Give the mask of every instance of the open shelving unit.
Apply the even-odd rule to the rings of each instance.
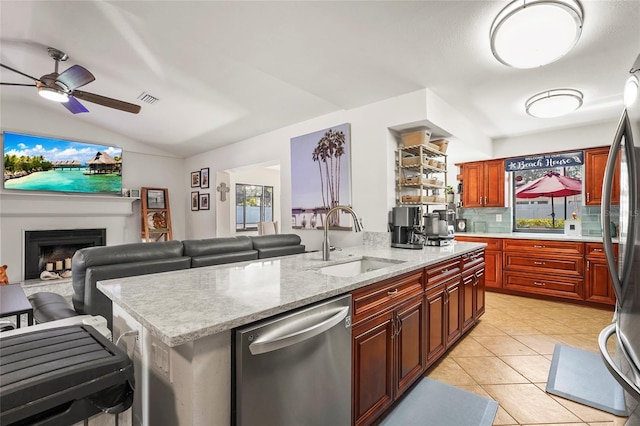
[[[400,142],[397,152],[397,165],[396,182],[397,194],[396,201],[398,206],[417,205],[425,206],[423,213],[427,213],[430,206],[447,206],[446,196],[447,176],[447,161],[446,148],[448,141],[444,139],[430,141],[425,138],[424,142],[413,145],[407,145],[405,141]]]

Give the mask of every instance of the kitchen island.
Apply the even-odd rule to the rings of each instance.
[[[319,252],[270,259],[103,281],[97,287],[113,301],[114,338],[130,330],[137,330],[141,336],[138,342],[133,336],[122,338],[123,343],[136,365],[136,400],[134,404],[134,423],[155,424],[227,425],[231,417],[231,334],[233,328],[282,313],[339,295],[483,248],[485,244],[461,242],[447,247],[426,247],[422,250],[407,250],[365,245],[331,253],[331,261],[323,261]],[[364,257],[388,260],[390,266],[349,277],[338,277],[321,273],[317,269],[329,265],[342,263]]]

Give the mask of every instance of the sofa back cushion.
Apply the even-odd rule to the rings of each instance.
[[[181,241],[168,241],[164,242],[137,243],[109,246],[91,247],[78,250],[74,255],[72,263],[72,281],[74,292],[72,299],[74,307],[78,313],[85,313],[85,292],[95,290],[95,283],[86,282],[86,272],[87,268],[105,265],[116,265],[139,262],[152,262],[158,260],[169,260],[183,257],[183,245]],[[189,263],[188,257],[181,261]],[[118,278],[126,276],[121,274]]]
[[[302,253],[305,251],[305,246],[300,244],[302,239],[296,234],[278,234],[276,235],[268,235],[252,237],[253,243],[253,248],[258,251],[258,257],[263,258],[274,257]]]
[[[253,249],[253,244],[251,238],[246,236],[239,236],[235,237],[223,237],[195,240],[184,240],[185,255],[191,257],[191,267],[201,267],[241,261],[258,259],[258,255],[257,251]]]

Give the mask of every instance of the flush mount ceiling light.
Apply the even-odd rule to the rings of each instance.
[[[46,99],[54,101],[63,103],[69,100],[68,94],[63,91],[45,86],[39,86],[38,91],[39,95]]]
[[[576,43],[581,35],[583,20],[583,12],[580,3],[576,0],[515,0],[502,9],[495,19],[491,27],[490,34],[491,50],[498,61],[509,66],[522,69],[539,67],[554,62],[566,54]]]
[[[565,115],[580,108],[583,102],[583,95],[580,91],[573,89],[553,89],[541,92],[529,98],[525,103],[526,113],[532,116],[542,118],[550,118]]]

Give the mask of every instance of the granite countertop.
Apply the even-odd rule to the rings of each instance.
[[[571,236],[563,234],[547,233],[526,233],[522,232],[500,233],[488,233],[467,232],[463,233],[457,233],[455,237],[466,237],[464,236],[472,237],[495,238],[527,239],[546,240],[574,241],[579,242],[593,242],[602,243],[604,239],[600,236]],[[617,242],[615,238],[612,241]]]
[[[485,246],[481,243],[457,242],[453,246],[437,247],[426,247],[422,250],[413,250],[363,245],[332,252],[330,261],[323,261],[320,252],[305,253],[298,255],[124,278],[100,281],[97,285],[111,300],[144,326],[153,335],[169,346],[174,347],[208,336],[354,290],[361,287],[460,255]],[[364,256],[399,261],[384,268],[360,274],[354,277],[338,277],[322,274],[316,270],[321,267],[357,259]]]

